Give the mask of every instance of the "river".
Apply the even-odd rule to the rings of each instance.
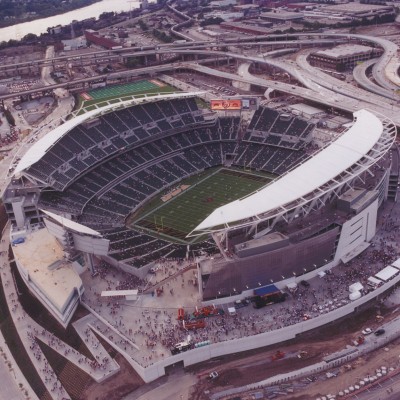
[[[47,28],[59,25],[66,25],[75,20],[83,20],[88,18],[97,17],[104,12],[115,12],[128,11],[132,9],[139,8],[139,1],[125,0],[103,0],[89,6],[71,11],[66,13],[36,20],[0,29],[0,41],[7,41],[11,39],[19,40],[29,33],[32,33],[38,35],[47,32]]]

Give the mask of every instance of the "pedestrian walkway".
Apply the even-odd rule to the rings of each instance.
[[[38,398],[30,386],[13,357],[0,330],[0,370],[1,392],[2,398],[9,400],[18,400],[25,399],[38,400]]]
[[[92,313],[82,318],[74,323],[73,326],[80,336],[82,340],[92,352],[91,346],[97,347],[96,341],[99,343],[93,332],[97,333],[106,339],[115,348],[117,348],[134,358],[134,354],[138,352],[139,347],[111,325],[106,322],[98,318]]]
[[[107,378],[119,370],[119,366],[110,356],[92,333],[87,336],[90,340],[91,346],[87,346],[93,355],[93,360],[90,360],[43,328],[25,313],[19,302],[15,285],[8,260],[9,234],[9,226],[5,229],[0,246],[0,262],[3,288],[13,321],[28,355],[34,367],[41,378],[44,385],[54,400],[68,400],[70,397],[63,386],[43,353],[39,343],[41,341],[79,368],[88,373],[95,381],[100,382]]]
[[[47,361],[42,351],[36,341],[35,335],[37,332],[37,325],[23,310],[18,300],[16,289],[8,260],[8,252],[9,242],[10,226],[9,223],[7,227],[4,231],[0,246],[0,261],[2,276],[2,282],[4,294],[9,308],[12,319],[27,353],[34,367],[41,378],[44,385],[54,400],[63,400],[70,399],[68,394],[57,377],[54,371]]]

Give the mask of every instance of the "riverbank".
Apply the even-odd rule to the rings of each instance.
[[[68,25],[73,21],[80,21],[91,18],[97,18],[102,14],[106,12],[114,12],[118,13],[131,11],[140,7],[139,0],[135,1],[127,0],[100,0],[86,7],[81,8],[62,14],[46,18],[42,18],[31,21],[18,24],[3,28],[0,28],[0,35],[1,41],[6,42],[10,40],[19,40],[29,34],[40,35],[47,32],[47,28],[62,25]]]
[[[18,10],[11,9],[7,9],[0,10],[0,28],[12,27],[24,23],[28,23],[35,20],[56,16],[72,11],[74,11],[86,7],[103,0],[73,0],[70,2],[61,1],[58,5],[51,7],[35,7],[34,3],[29,12],[22,12],[20,7]],[[19,11],[19,15],[15,14]]]

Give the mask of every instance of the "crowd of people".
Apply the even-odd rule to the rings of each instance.
[[[397,216],[386,210],[381,217],[382,223],[370,247],[348,263],[337,266],[322,277],[315,277],[310,281],[311,287],[298,286],[297,290],[289,294],[287,301],[257,310],[249,306],[236,310],[236,315],[225,314],[207,318],[205,328],[194,331],[186,331],[177,319],[177,311],[183,304],[177,305],[176,298],[180,293],[184,296],[191,292],[192,303],[184,310],[190,314],[200,304],[197,289],[193,284],[193,271],[185,270],[186,263],[166,262],[160,264],[152,270],[153,276],[146,282],[115,270],[102,263],[100,276],[108,291],[117,288],[146,290],[146,293],[158,284],[163,283],[163,293],[148,304],[144,301],[131,304],[125,301],[102,301],[100,297],[101,282],[97,282],[85,296],[84,301],[107,320],[110,325],[118,330],[130,341],[136,344],[139,349],[132,350],[132,358],[143,366],[149,365],[167,356],[174,345],[185,340],[190,333],[192,343],[207,341],[214,343],[250,336],[290,326],[332,311],[349,303],[349,286],[359,281],[363,286],[365,293],[372,289],[367,285],[368,279],[398,258],[398,249],[396,243],[400,228],[396,226]],[[120,344],[125,347],[127,342],[121,339]],[[228,306],[234,304],[227,304],[223,306],[226,312]]]

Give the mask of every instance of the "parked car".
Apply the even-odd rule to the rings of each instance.
[[[362,334],[365,336],[371,334],[373,332],[371,328],[364,328],[366,329],[362,330]]]
[[[305,280],[301,280],[300,283],[301,285],[308,288],[309,286],[310,288],[310,284],[309,282]]]
[[[247,306],[251,303],[250,302],[248,299],[243,299],[245,300],[239,300],[235,301],[234,305],[235,309],[239,309]]]
[[[385,333],[385,329],[381,328],[382,329],[379,329],[373,333],[377,336],[380,336],[384,334]]]

